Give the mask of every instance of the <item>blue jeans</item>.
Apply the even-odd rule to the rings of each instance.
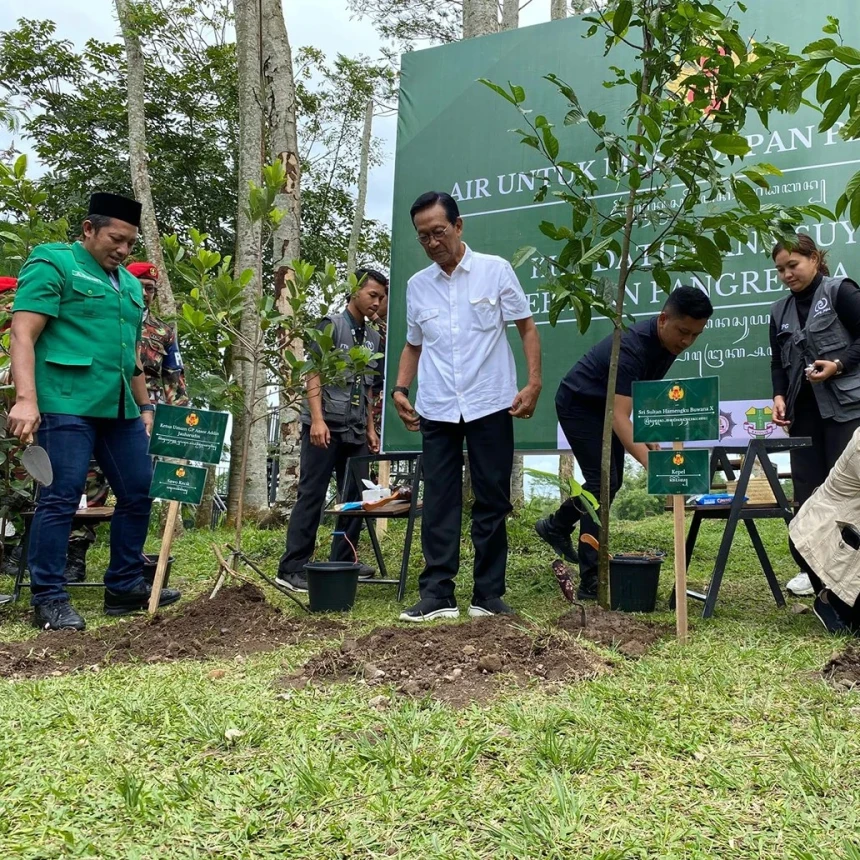
[[[141,419],[100,419],[61,414],[43,413],[36,441],[46,450],[53,469],[53,484],[41,489],[31,528],[28,558],[32,587],[32,603],[36,605],[55,600],[67,599],[65,571],[67,550],[72,522],[85,486],[90,459],[94,456],[104,473],[117,499],[110,532],[110,562],[104,577],[105,586],[116,592],[132,590],[142,584],[142,553],[147,533],[152,502],[149,496],[152,466],[148,451],[148,438]]]

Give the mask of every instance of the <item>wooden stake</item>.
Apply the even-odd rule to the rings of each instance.
[[[390,486],[391,461],[386,460],[384,461],[379,461],[379,473],[378,482],[380,487]],[[374,524],[378,538],[383,538],[387,532],[388,522],[387,518],[380,518]]]
[[[688,640],[687,589],[687,573],[685,539],[685,499],[683,495],[673,495],[674,534],[675,578],[676,608],[676,631],[678,643],[686,644]],[[683,450],[683,442],[675,441],[672,448],[677,451]]]
[[[172,500],[169,504],[165,527],[162,539],[161,546],[148,609],[150,615],[154,615],[158,608],[176,525],[182,503]]]

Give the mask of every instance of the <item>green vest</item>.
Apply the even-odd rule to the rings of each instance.
[[[121,266],[117,271],[120,290],[116,290],[107,274],[83,246],[77,242],[72,245],[61,243],[46,244],[35,247],[20,272],[12,312],[27,311],[48,316],[48,321],[35,346],[35,375],[38,406],[42,413],[57,413],[96,418],[139,418],[139,409],[129,386],[136,366],[137,349],[145,307],[141,283]]]

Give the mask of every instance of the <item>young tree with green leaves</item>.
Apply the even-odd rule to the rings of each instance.
[[[630,92],[623,115],[610,119],[595,108],[581,103],[574,87],[552,72],[544,77],[564,101],[561,121],[530,113],[524,88],[483,81],[520,112],[526,126],[518,131],[523,144],[541,152],[557,170],[563,187],[553,192],[546,183],[536,196],[540,201],[552,193],[567,204],[569,217],[559,224],[543,221],[540,231],[560,246],[557,253],[540,257],[553,297],[549,318],[553,325],[566,308],[574,310],[581,331],[586,331],[595,312],[612,320],[613,336],[604,426],[600,509],[601,531],[599,594],[601,605],[608,606],[609,492],[612,427],[619,348],[626,315],[626,287],[632,274],[645,271],[667,293],[687,273],[705,271],[717,279],[733,240],[744,241],[753,233],[763,245],[791,236],[802,219],[833,216],[820,206],[790,207],[763,203],[754,188],[768,188],[768,176],[780,174],[772,165],[741,161],[751,150],[742,132],[751,113],[766,123],[771,112],[796,110],[801,103],[802,83],[793,76],[797,61],[786,46],[766,41],[751,42],[723,5],[695,0],[619,0],[610,9],[587,17],[589,38],[603,38],[606,55],[621,54],[604,86]],[[607,159],[611,180],[622,194],[605,208],[594,200],[597,184],[564,154],[559,127],[582,126],[592,135],[595,151]],[[620,262],[617,279],[610,280],[602,272],[611,252]],[[533,246],[518,251],[516,263],[539,256]]]

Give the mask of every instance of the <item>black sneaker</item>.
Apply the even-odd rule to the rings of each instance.
[[[598,579],[596,574],[586,579],[581,578],[579,586],[577,590],[577,599],[581,601],[587,600],[594,601],[598,600]]]
[[[85,621],[71,605],[68,600],[56,600],[34,606],[33,625],[40,629],[53,631],[69,629],[83,632],[86,626]]]
[[[278,576],[275,579],[276,584],[285,589],[295,592],[305,593],[308,591],[307,574],[303,571],[294,571]]]
[[[579,558],[571,538],[571,534],[554,525],[552,517],[536,521],[535,530],[538,536],[556,552],[569,562],[574,564],[578,563]]]
[[[152,587],[149,583],[144,584],[130,591],[118,592],[106,588],[104,599],[104,614],[111,616],[120,616],[148,609]],[[161,608],[177,602],[181,597],[181,592],[175,589],[165,588],[161,592],[158,606]]]
[[[418,603],[402,612],[399,616],[399,620],[414,622],[425,622],[440,618],[454,618],[459,617],[459,611],[455,599],[452,597],[447,599],[422,598]]]
[[[826,590],[822,590],[816,598],[813,604],[813,612],[829,633],[833,634],[850,633],[848,626],[843,621],[831,604],[822,599],[822,595],[826,594]]]
[[[360,580],[366,580],[373,579],[377,572],[375,568],[367,564],[361,563],[360,566],[358,578]]]
[[[515,615],[515,611],[500,598],[490,598],[482,601],[474,600],[470,606],[468,612],[469,616],[474,618],[487,616],[502,615]]]
[[[86,581],[86,556],[90,546],[90,541],[85,539],[71,539],[68,546],[65,573],[66,580],[70,583],[78,583]]]

